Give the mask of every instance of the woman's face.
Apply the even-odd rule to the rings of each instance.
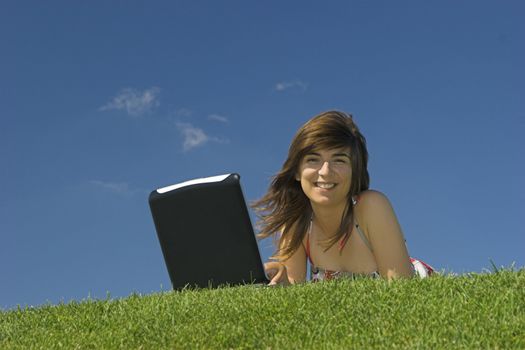
[[[335,206],[346,205],[351,183],[352,171],[350,157],[350,149],[348,147],[328,150],[317,150],[304,156],[300,163],[298,172],[296,176],[296,180],[301,182],[302,189],[313,205],[330,206]]]

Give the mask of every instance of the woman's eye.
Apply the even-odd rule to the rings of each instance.
[[[307,158],[306,161],[308,163],[314,163],[318,161],[318,159],[314,158]]]
[[[336,159],[335,162],[339,164],[345,164],[346,162],[346,160],[344,159]]]

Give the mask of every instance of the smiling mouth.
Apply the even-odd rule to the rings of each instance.
[[[316,187],[324,189],[331,189],[335,187],[337,185],[334,183],[326,183],[316,182],[315,185]]]

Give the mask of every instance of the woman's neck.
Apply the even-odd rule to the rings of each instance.
[[[319,227],[324,238],[328,238],[335,235],[340,227],[343,216],[346,211],[346,206],[334,207],[317,206],[314,204],[312,204],[313,216],[313,220],[315,224]]]

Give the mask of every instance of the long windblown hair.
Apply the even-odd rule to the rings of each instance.
[[[274,176],[267,192],[262,198],[252,204],[259,218],[258,224],[261,229],[258,235],[260,239],[281,233],[278,237],[278,249],[272,258],[282,261],[289,259],[300,246],[308,229],[309,223],[312,213],[310,201],[303,191],[300,182],[296,178],[303,157],[309,153],[322,149],[350,148],[350,152],[352,175],[350,188],[347,198],[346,210],[344,211],[340,226],[336,234],[321,243],[327,250],[344,236],[344,243],[347,239],[353,220],[353,206],[352,197],[369,188],[369,176],[367,168],[368,156],[365,138],[360,132],[350,115],[340,111],[327,111],[316,116],[307,122],[298,130],[291,143],[287,158],[280,171]]]

